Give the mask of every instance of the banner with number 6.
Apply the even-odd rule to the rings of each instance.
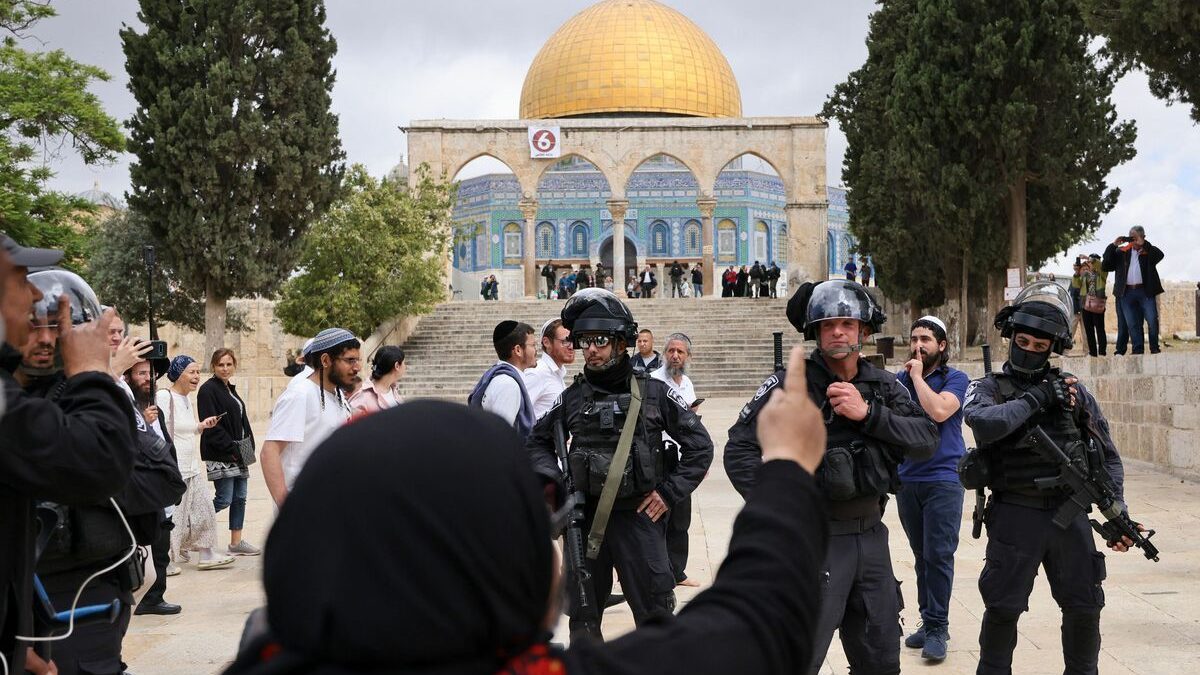
[[[560,130],[558,126],[529,126],[528,131],[528,138],[531,158],[559,158],[561,154],[560,143]]]

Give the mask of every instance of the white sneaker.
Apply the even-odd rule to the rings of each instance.
[[[208,570],[223,567],[230,565],[234,562],[234,557],[226,555],[224,556],[214,557],[208,560],[201,560],[197,566],[199,570]]]

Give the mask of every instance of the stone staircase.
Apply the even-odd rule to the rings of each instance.
[[[686,333],[693,341],[692,364],[689,372],[699,397],[750,396],[773,371],[772,331],[783,331],[785,352],[801,339],[785,317],[785,299],[713,298],[691,299],[635,299],[627,302],[640,326],[654,331],[657,351],[663,351],[665,337],[672,332]],[[464,402],[481,374],[497,359],[490,339],[494,326],[505,318],[525,322],[539,329],[544,322],[560,313],[564,300],[530,300],[502,302],[453,302],[441,304],[419,322],[411,337],[402,345],[406,352],[407,376],[398,384],[405,397],[434,397]],[[569,378],[580,371],[582,360],[577,355],[577,362],[569,367]]]

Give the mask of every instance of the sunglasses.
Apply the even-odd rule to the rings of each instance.
[[[575,338],[575,343],[580,348],[585,349],[592,346],[600,347],[604,347],[610,344],[612,340],[611,336],[603,335],[586,335]]]

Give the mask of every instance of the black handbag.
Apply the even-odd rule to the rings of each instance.
[[[248,436],[235,442],[242,463],[246,466],[250,466],[256,462],[254,441],[252,437]]]

